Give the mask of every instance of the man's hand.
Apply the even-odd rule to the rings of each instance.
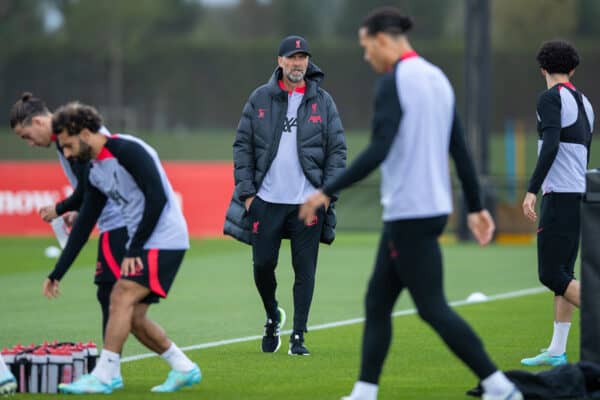
[[[251,205],[255,198],[255,196],[252,196],[245,199],[245,206],[247,213],[249,210]]]
[[[309,225],[313,223],[316,212],[317,209],[322,206],[328,207],[330,203],[331,199],[320,190],[318,190],[308,197],[303,205],[301,205],[299,213],[299,219],[304,220],[305,224]]]
[[[483,246],[488,244],[491,240],[493,236],[495,229],[495,224],[492,217],[486,209],[484,209],[478,212],[469,213],[467,219],[468,226],[476,240]]]
[[[59,285],[59,281],[57,280],[52,280],[48,278],[47,277],[43,284],[43,295],[49,299],[56,298],[60,295]]]
[[[139,272],[143,270],[144,266],[141,257],[124,257],[121,266],[121,272],[122,276],[134,275]]]
[[[51,206],[47,206],[41,207],[38,211],[38,212],[41,218],[46,222],[50,222],[55,218],[58,216],[56,212],[55,205],[49,205]]]
[[[535,211],[536,197],[536,195],[532,193],[528,192],[525,196],[522,206],[523,208],[523,212],[526,218],[528,218],[530,221],[535,222],[537,218],[537,215]]]
[[[72,211],[72,212],[65,213],[62,217],[65,224],[68,228],[72,228],[73,225],[78,215],[78,212],[76,211]]]

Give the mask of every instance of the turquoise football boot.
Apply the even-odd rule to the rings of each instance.
[[[108,394],[112,393],[112,388],[111,384],[107,384],[102,382],[95,376],[91,374],[85,374],[72,383],[61,383],[58,388],[61,393],[70,394]]]
[[[543,352],[534,357],[530,358],[526,358],[521,360],[521,364],[527,366],[558,366],[567,364],[567,357],[566,352],[558,356],[550,356],[547,351],[543,351]]]
[[[123,380],[121,376],[120,376],[112,379],[110,386],[112,387],[112,390],[124,389],[124,384]]]
[[[201,372],[197,364],[194,364],[194,366],[191,370],[187,372],[183,372],[172,370],[170,371],[166,380],[163,384],[156,386],[151,389],[152,392],[175,392],[186,386],[191,386],[200,382],[202,378]]]
[[[17,383],[15,377],[11,374],[13,373],[8,372],[8,374],[2,377],[0,377],[0,396],[6,396],[13,395],[16,391],[17,387]]]

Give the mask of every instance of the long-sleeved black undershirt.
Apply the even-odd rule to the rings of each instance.
[[[81,207],[83,203],[84,194],[87,183],[87,176],[89,172],[89,163],[74,162],[77,168],[72,168],[76,174],[77,179],[77,183],[72,194],[68,197],[56,204],[55,210],[58,215],[62,215],[67,212],[72,211],[78,211]]]
[[[558,153],[560,144],[561,124],[561,99],[558,91],[545,91],[538,100],[537,111],[540,119],[539,123],[540,135],[542,143],[535,168],[528,187],[528,192],[534,194],[538,193]]]
[[[53,270],[47,277],[52,280],[60,280],[66,273],[87,241],[105,205],[107,200],[106,196],[93,186],[87,184],[84,196],[83,203],[81,207],[79,215],[74,224],[66,244]]]

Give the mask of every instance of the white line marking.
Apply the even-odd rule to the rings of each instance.
[[[455,307],[469,304],[473,304],[520,297],[541,293],[548,290],[544,287],[536,287],[493,295],[491,295],[485,300],[474,302],[469,302],[465,300],[454,301],[449,303],[450,306]],[[180,348],[185,351],[210,348],[251,341],[263,339],[261,335],[250,336],[238,338],[217,341],[187,346]],[[308,327],[310,331],[320,330],[362,323],[366,320],[364,317],[350,319],[322,324]],[[157,356],[157,353],[146,353],[122,358],[120,362],[128,362],[140,360]],[[407,309],[392,313],[393,317],[416,314],[416,309]],[[292,334],[291,330],[281,331],[281,334]]]

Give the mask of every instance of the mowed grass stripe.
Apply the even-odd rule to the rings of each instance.
[[[476,301],[462,300],[450,302],[450,307],[455,307],[478,303],[507,299],[531,295],[541,293],[548,290],[542,287],[537,287],[489,296],[487,299]],[[238,338],[227,339],[211,342],[186,346],[181,349],[186,351],[204,349],[229,345],[233,344],[253,341],[262,339],[262,335],[255,335]],[[351,319],[325,323],[313,326],[309,326],[309,332],[363,323],[365,322],[364,316]],[[123,363],[131,362],[153,357],[158,355],[154,353],[144,353],[121,358]],[[416,309],[412,309],[402,310],[393,312],[391,317],[396,317],[416,314]],[[291,329],[281,330],[281,337],[292,333]]]
[[[261,354],[258,340],[187,352],[202,368],[205,378],[197,387],[162,397],[172,399],[336,399],[349,392],[358,372],[362,324],[310,331],[306,337],[312,356],[299,359],[286,355],[287,338],[277,354]],[[251,253],[249,248],[230,240],[194,240],[180,271],[169,299],[151,310],[151,316],[166,328],[172,338],[181,346],[218,341],[222,339],[261,335],[264,315],[252,278]],[[39,342],[46,339],[77,340],[95,339],[99,344],[99,312],[92,281],[96,241],[92,240],[62,283],[63,295],[56,301],[47,301],[40,293],[41,283],[54,262],[43,257],[43,248],[55,242],[51,239],[0,238],[3,261],[0,271],[1,315],[0,345],[11,345],[17,342]],[[415,315],[394,319],[394,342],[382,376],[381,399],[466,399],[463,391],[476,384],[476,379],[443,345],[438,337]],[[552,331],[551,292],[502,301],[478,303],[456,309],[473,326],[500,367],[507,369],[519,368],[519,360],[548,345]],[[315,295],[309,323],[314,327],[333,321],[344,321],[363,314],[363,297],[371,270],[378,238],[376,234],[340,234],[332,247],[321,247]],[[476,245],[443,245],[446,295],[448,299],[462,301],[472,292],[479,291],[491,296],[538,285],[534,246],[494,246],[482,249]],[[150,387],[164,380],[169,368],[159,357],[122,364],[127,389],[112,395],[118,399],[148,399]],[[279,283],[278,293],[281,304],[292,314],[291,288],[293,280],[288,243],[283,243],[277,271]],[[578,359],[579,329],[575,320],[569,344],[569,355],[573,361]],[[132,337],[125,346],[125,356],[146,352]],[[414,308],[406,292],[396,305],[396,311],[402,313]],[[47,396],[22,395],[23,398],[47,398]],[[92,399],[106,396],[85,396]]]
[[[291,400],[310,399],[338,399],[350,391],[358,372],[362,326],[357,324],[311,332],[311,357],[291,357],[286,354],[284,345],[277,354],[261,354],[258,342],[247,342],[186,352],[190,357],[201,366],[204,377],[201,384],[174,394],[153,395],[148,392],[150,388],[164,379],[168,371],[168,365],[158,357],[123,364],[123,374],[126,386],[123,391],[115,392],[112,396],[117,399],[146,399],[150,398],[232,400],[287,399]],[[380,400],[404,399],[409,400],[425,399],[464,400],[470,399],[463,393],[476,384],[477,379],[443,344],[433,331],[414,314],[395,319],[393,341],[381,379]],[[549,341],[552,327],[550,310],[551,296],[546,293],[529,296],[475,304],[458,308],[457,312],[469,322],[482,339],[486,348],[501,369],[522,369],[518,360],[535,352]],[[578,360],[579,328],[577,319],[573,325],[568,350],[571,360]],[[22,398],[43,399],[48,395],[23,395]],[[107,399],[104,395],[92,395],[85,399]]]
[[[150,308],[150,315],[166,329],[175,342],[182,346],[218,341],[222,339],[261,335],[265,318],[261,302],[253,283],[250,248],[230,240],[194,240],[181,268],[168,299]],[[0,346],[12,345],[17,342],[28,343],[54,339],[65,340],[93,340],[100,344],[100,312],[95,296],[95,286],[92,282],[97,241],[93,240],[86,247],[71,270],[61,283],[62,294],[59,299],[49,301],[41,295],[41,284],[55,261],[43,257],[44,247],[54,243],[53,239],[12,238],[0,240],[4,263],[0,267],[0,292],[4,301],[0,301],[0,314],[3,319],[3,326],[0,330]],[[333,246],[322,246],[317,271],[317,283],[309,322],[310,326],[354,318],[364,314],[363,301],[378,239],[378,234],[340,234]],[[477,290],[489,295],[512,291],[537,284],[534,246],[494,246],[482,249],[477,246],[444,245],[446,293],[449,300],[461,300]],[[282,246],[277,273],[279,285],[278,298],[290,317],[293,313],[292,289],[293,281],[289,247],[286,240]],[[124,356],[147,352],[132,338],[125,345]],[[414,308],[406,291],[397,302],[395,310],[404,310]],[[312,335],[311,331],[307,336],[308,341]]]

